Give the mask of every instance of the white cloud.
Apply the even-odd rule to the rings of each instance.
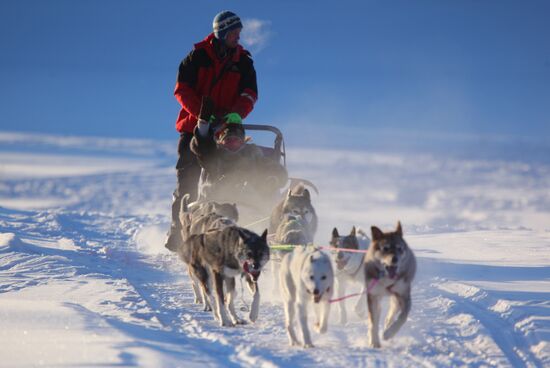
[[[256,54],[266,47],[270,38],[272,34],[271,29],[271,21],[262,20],[253,18],[243,19],[243,29],[241,35],[242,42],[244,46],[252,52]]]

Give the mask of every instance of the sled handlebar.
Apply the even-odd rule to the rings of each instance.
[[[268,131],[274,133],[276,136],[274,143],[274,148],[276,156],[277,154],[277,159],[283,158],[283,163],[286,168],[286,153],[283,136],[281,131],[277,128],[273,126],[268,125],[252,124],[241,124],[245,130],[260,131]]]

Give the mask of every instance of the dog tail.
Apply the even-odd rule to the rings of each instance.
[[[290,183],[289,188],[292,192],[292,193],[297,195],[301,195],[306,188],[306,186],[312,188],[318,196],[319,192],[319,191],[317,187],[310,181],[306,179],[298,178],[294,178],[292,177],[288,179],[290,179]]]
[[[189,211],[188,204],[188,203],[190,196],[187,192],[183,197],[181,203],[181,212],[187,213]]]
[[[357,230],[359,245],[359,249],[368,249],[369,245],[370,247],[370,242],[371,242],[369,237],[365,231],[362,228],[358,227]]]

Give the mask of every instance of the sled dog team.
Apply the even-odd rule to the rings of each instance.
[[[291,251],[271,249],[268,244],[268,228],[260,235],[237,225],[238,213],[236,205],[211,202],[188,203],[188,196],[183,199],[180,214],[183,242],[176,251],[179,257],[187,266],[195,297],[195,303],[201,303],[205,311],[212,311],[220,326],[232,326],[245,323],[236,313],[234,302],[236,295],[236,277],[244,276],[248,288],[253,296],[248,319],[254,323],[258,318],[260,301],[259,277],[267,262],[272,259],[273,268],[280,285],[285,315],[285,325],[290,345],[313,346],[309,332],[307,312],[312,303],[316,314],[313,328],[320,333],[327,332],[331,303],[338,302],[340,322],[345,324],[347,320],[345,303],[339,302],[351,296],[346,296],[346,288],[352,284],[359,284],[362,292],[353,295],[360,295],[354,309],[359,316],[364,318],[368,308],[369,346],[380,348],[379,329],[381,313],[381,300],[388,295],[390,299],[390,307],[384,323],[383,338],[388,339],[394,336],[405,322],[411,307],[411,285],[416,269],[416,261],[413,253],[405,241],[400,222],[394,232],[383,232],[375,226],[371,227],[372,243],[366,233],[354,227],[348,235],[342,237],[336,228],[333,229],[330,247],[337,252],[331,257],[312,244],[317,227],[317,216],[312,205],[309,192],[302,184],[290,190],[274,209],[270,218],[269,230],[270,244],[295,245]],[[299,326],[299,337],[295,324]]]

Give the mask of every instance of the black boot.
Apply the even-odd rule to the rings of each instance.
[[[165,247],[171,251],[176,252],[178,247],[183,243],[182,232],[182,226],[179,219],[179,212],[180,210],[182,197],[177,195],[177,190],[173,193],[172,214],[172,219],[170,228],[167,234],[167,238],[165,243]]]

